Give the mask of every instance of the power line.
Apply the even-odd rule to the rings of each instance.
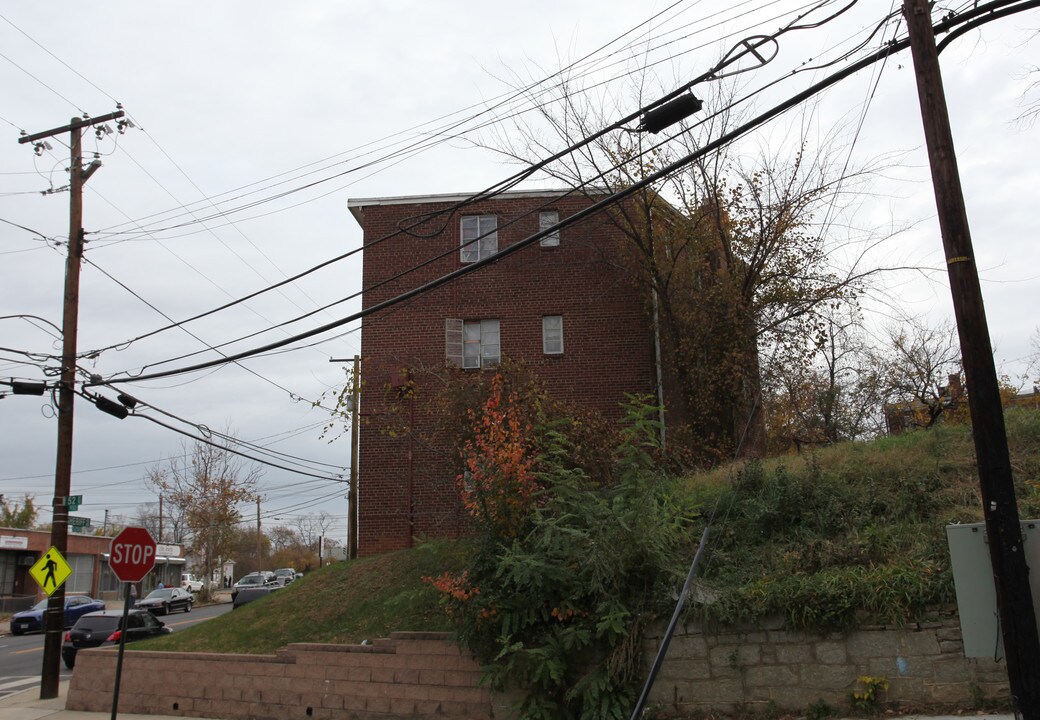
[[[390,239],[417,226],[434,216],[449,214],[475,202],[493,197],[525,180],[547,166],[612,131],[622,127],[641,115],[679,96],[703,80],[717,77],[724,68],[755,52],[760,43],[754,45],[747,43],[743,50],[729,53],[707,73],[685,84],[654,102],[650,103],[600,131],[484,190],[474,194],[450,207],[427,216],[418,217],[413,224],[370,242],[369,247]],[[299,279],[320,269],[360,252],[364,248],[356,248],[275,284],[195,316],[136,337],[128,341],[90,352],[95,353],[129,344],[188,322],[194,321],[228,308]],[[830,21],[854,5],[854,0],[826,19],[809,25],[799,25],[799,21],[833,0],[812,4],[810,10],[800,15],[768,39],[773,42],[786,32],[815,27]],[[358,296],[355,294],[321,307],[319,312]],[[293,323],[315,314],[311,312],[273,327],[279,327]],[[220,347],[254,337],[265,330],[218,345]],[[192,353],[165,361],[170,363],[199,353]],[[148,367],[164,363],[154,363],[143,367]],[[428,262],[417,267],[424,267]]]
[[[768,121],[841,79],[867,67],[893,51],[890,47],[880,52],[871,54],[848,68],[812,85],[808,89],[706,145],[702,148],[679,159],[647,177],[560,221],[554,226],[519,241],[488,258],[476,261],[379,304],[285,340],[268,343],[259,348],[228,356],[232,359],[239,359],[278,349],[294,341],[314,336],[382,310],[482,268],[522,249],[552,232],[557,231],[628,197],[652,183],[673,173],[689,163],[732,142],[732,140]],[[207,368],[225,362],[218,360],[191,365],[178,369],[162,371],[126,379],[109,378],[108,382],[120,383],[154,379]],[[676,91],[646,107],[655,107],[676,97],[697,82],[721,71],[718,66],[696,80],[681,86]],[[619,127],[639,116],[640,112],[635,112],[612,127]],[[577,147],[585,145],[603,134],[605,130],[580,141]],[[743,53],[723,59],[727,64],[739,58]],[[552,155],[557,159],[565,155],[569,150]],[[545,165],[549,160],[537,164]]]
[[[293,193],[313,187],[316,185],[335,179],[349,173],[372,166],[374,164],[385,161],[406,152],[412,152],[417,148],[421,149],[418,143],[414,143],[405,147],[395,151],[389,155],[372,161],[367,162],[355,168],[348,169],[348,170],[307,184],[278,194],[261,200],[255,201],[228,211],[223,211],[220,215],[228,214],[232,212],[236,212],[253,207],[263,202],[279,199]],[[465,121],[459,122],[444,128],[439,128],[429,133],[428,137],[435,137],[442,136],[434,144],[440,144],[449,140],[459,137],[459,135],[445,135],[446,132],[456,129],[464,122],[481,117],[481,116],[492,112],[496,109],[506,103],[500,102],[483,111],[472,116]],[[522,88],[513,91],[509,96],[509,100],[513,100],[520,97],[529,97],[528,93],[548,81],[566,73],[568,69],[576,66],[584,60],[582,60],[578,61],[552,74],[547,78]],[[824,0],[803,4],[800,9],[809,8],[811,13],[814,10],[825,6],[834,2],[836,0]],[[490,124],[501,122],[505,118],[497,116],[492,120],[468,129],[466,132],[470,132],[485,127]],[[187,226],[193,224],[193,222],[186,222],[164,227],[151,232],[163,232],[167,230]],[[719,11],[707,17],[709,18],[715,17],[729,10]],[[714,26],[709,26],[697,32],[702,32],[713,27],[723,24],[722,20]],[[749,10],[736,16],[736,17],[742,17],[751,13],[755,10]],[[107,228],[99,231],[95,231],[93,234],[98,235],[106,232],[111,228]],[[727,37],[748,31],[746,30],[736,31]],[[753,24],[752,27],[763,24],[766,20]],[[766,3],[765,6],[775,4],[778,0],[773,0],[773,2]],[[790,13],[784,13],[771,19],[773,20]],[[202,220],[211,220],[217,216],[210,216]],[[645,67],[639,70],[634,70],[627,74],[642,71]],[[689,37],[698,33],[691,33],[690,35],[684,36],[684,38]],[[808,14],[804,12],[798,19]],[[646,23],[641,23],[635,27],[639,27]],[[803,29],[798,26],[791,29]],[[676,56],[672,56],[664,60],[672,59]],[[520,113],[530,111],[523,109]],[[699,49],[707,45],[698,46]],[[239,198],[232,198],[229,202]],[[620,50],[610,55],[621,52]],[[814,27],[812,25],[803,27]],[[536,104],[535,108],[541,106]],[[591,54],[585,57],[591,57]],[[554,87],[560,87],[560,84]],[[119,227],[118,225],[111,227]],[[746,2],[741,4],[747,4]]]

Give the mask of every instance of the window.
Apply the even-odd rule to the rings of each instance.
[[[465,216],[461,217],[460,240],[460,261],[464,263],[475,262],[489,257],[497,252],[497,217],[493,215],[482,215],[480,216]]]
[[[500,363],[500,329],[498,320],[483,320],[465,321],[457,319],[445,319],[445,346],[447,363],[469,369],[475,369],[491,367]]]
[[[563,354],[563,320],[562,316],[546,316],[542,318],[543,352],[546,354]]]
[[[539,212],[539,231],[544,230],[555,225],[559,222],[559,215],[556,210]],[[559,231],[557,230],[547,235],[540,240],[540,247],[547,247],[558,246],[560,241]]]

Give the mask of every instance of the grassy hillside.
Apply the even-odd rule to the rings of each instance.
[[[444,541],[426,544],[415,550],[395,552],[350,563],[333,563],[266,597],[240,607],[217,621],[191,627],[160,639],[134,644],[133,648],[204,652],[269,653],[290,642],[317,642],[348,643],[388,636],[390,632],[401,630],[449,630],[446,618],[438,606],[436,595],[420,578],[460,568],[464,561],[464,544]]]
[[[701,503],[701,526],[689,528],[693,539],[709,519],[714,535],[700,582],[714,602],[691,609],[692,615],[706,621],[732,621],[779,613],[795,626],[839,627],[859,622],[900,622],[928,615],[930,605],[952,601],[953,593],[945,535],[946,523],[981,521],[981,506],[969,427],[947,426],[869,443],[850,443],[759,463],[737,464],[683,479],[681,489]],[[420,579],[464,567],[467,551],[465,543],[436,542],[411,550],[348,563],[335,563],[262,600],[240,608],[217,622],[185,630],[138,648],[223,652],[269,652],[292,641],[346,642],[383,636],[394,630],[450,630],[433,593]],[[1040,517],[1040,412],[1017,409],[1006,416],[1022,517]]]
[[[925,616],[930,605],[954,600],[945,531],[946,524],[982,521],[981,502],[970,429],[962,425],[949,425],[869,443],[847,443],[803,455],[726,468],[688,480],[688,490],[701,500],[706,515],[715,517],[716,541],[702,581],[719,594],[716,603],[692,611],[705,620],[745,620],[768,614],[782,614],[794,626],[841,627],[860,622],[900,622]],[[1040,412],[1017,409],[1006,416],[1021,517],[1040,517]]]

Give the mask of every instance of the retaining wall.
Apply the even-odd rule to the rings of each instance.
[[[659,708],[677,715],[693,710],[729,711],[772,703],[781,708],[803,710],[819,700],[847,712],[849,697],[860,676],[885,677],[891,686],[883,700],[920,704],[958,705],[969,709],[978,697],[1006,698],[1009,693],[1005,666],[991,659],[965,659],[956,615],[934,622],[916,624],[904,628],[877,626],[846,633],[813,633],[784,630],[780,621],[721,632],[708,632],[691,627],[673,637],[666,660],[657,679],[651,699]],[[646,648],[648,658],[652,658],[660,638],[650,638]]]
[[[452,718],[456,720],[485,720],[509,718],[508,699],[479,686],[480,668],[442,633],[396,633],[369,646],[293,644],[271,655],[231,655],[130,650],[125,657],[119,711],[130,713],[219,718],[223,720],[337,718],[368,720],[395,718]],[[986,659],[963,658],[960,630],[955,616],[904,628],[870,627],[847,633],[793,632],[774,622],[716,633],[689,626],[674,637],[650,700],[661,714],[679,715],[703,711],[729,712],[770,705],[800,711],[821,700],[839,710],[847,709],[849,694],[863,674],[887,679],[891,687],[883,699],[914,704],[958,705],[969,709],[978,697],[1007,698],[1008,690],[1005,665]],[[109,713],[117,652],[107,649],[80,652],[68,696],[67,709]],[[648,638],[645,648],[649,666],[660,638]]]
[[[396,718],[447,717],[463,720],[485,720],[504,716],[488,689],[478,687],[479,666],[441,633],[397,633],[372,645],[292,644],[272,655],[234,655],[130,650],[125,654],[118,711],[125,713],[214,718],[225,720],[275,718],[279,720]],[[70,710],[110,712],[117,656],[116,650],[86,650],[78,654],[66,706]]]

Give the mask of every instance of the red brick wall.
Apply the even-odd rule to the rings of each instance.
[[[370,646],[294,643],[272,655],[235,655],[127,650],[125,654],[118,709],[121,713],[245,720],[249,718],[276,718],[297,720],[351,717],[360,720],[391,717],[446,717],[470,720],[505,717],[506,698],[494,698],[489,690],[478,686],[480,670],[476,662],[440,633],[397,633]],[[65,705],[68,710],[110,713],[117,655],[113,648],[79,652]]]
[[[453,483],[458,449],[433,446],[427,435],[433,420],[430,400],[445,368],[445,319],[499,319],[502,355],[521,360],[540,374],[552,394],[610,416],[618,416],[625,393],[653,393],[654,384],[652,337],[641,294],[616,261],[620,235],[607,217],[599,214],[561,231],[560,246],[543,248],[536,243],[486,268],[365,319],[362,326],[363,421],[360,438],[359,487],[359,553],[370,554],[406,547],[414,536],[456,536],[464,525]],[[420,216],[450,207],[450,203],[368,205],[363,208],[364,243],[363,306],[367,308],[463,266],[459,259],[460,215],[496,214],[498,221],[498,242],[500,250],[538,231],[538,209],[555,209],[562,219],[591,204],[585,198],[519,197],[506,196],[470,205],[464,212],[435,217],[405,233],[398,230]],[[563,315],[564,354],[544,355],[542,347],[542,316]],[[388,386],[395,371],[410,367],[418,391],[413,400],[399,403]],[[447,255],[397,280],[391,277],[443,253]]]

